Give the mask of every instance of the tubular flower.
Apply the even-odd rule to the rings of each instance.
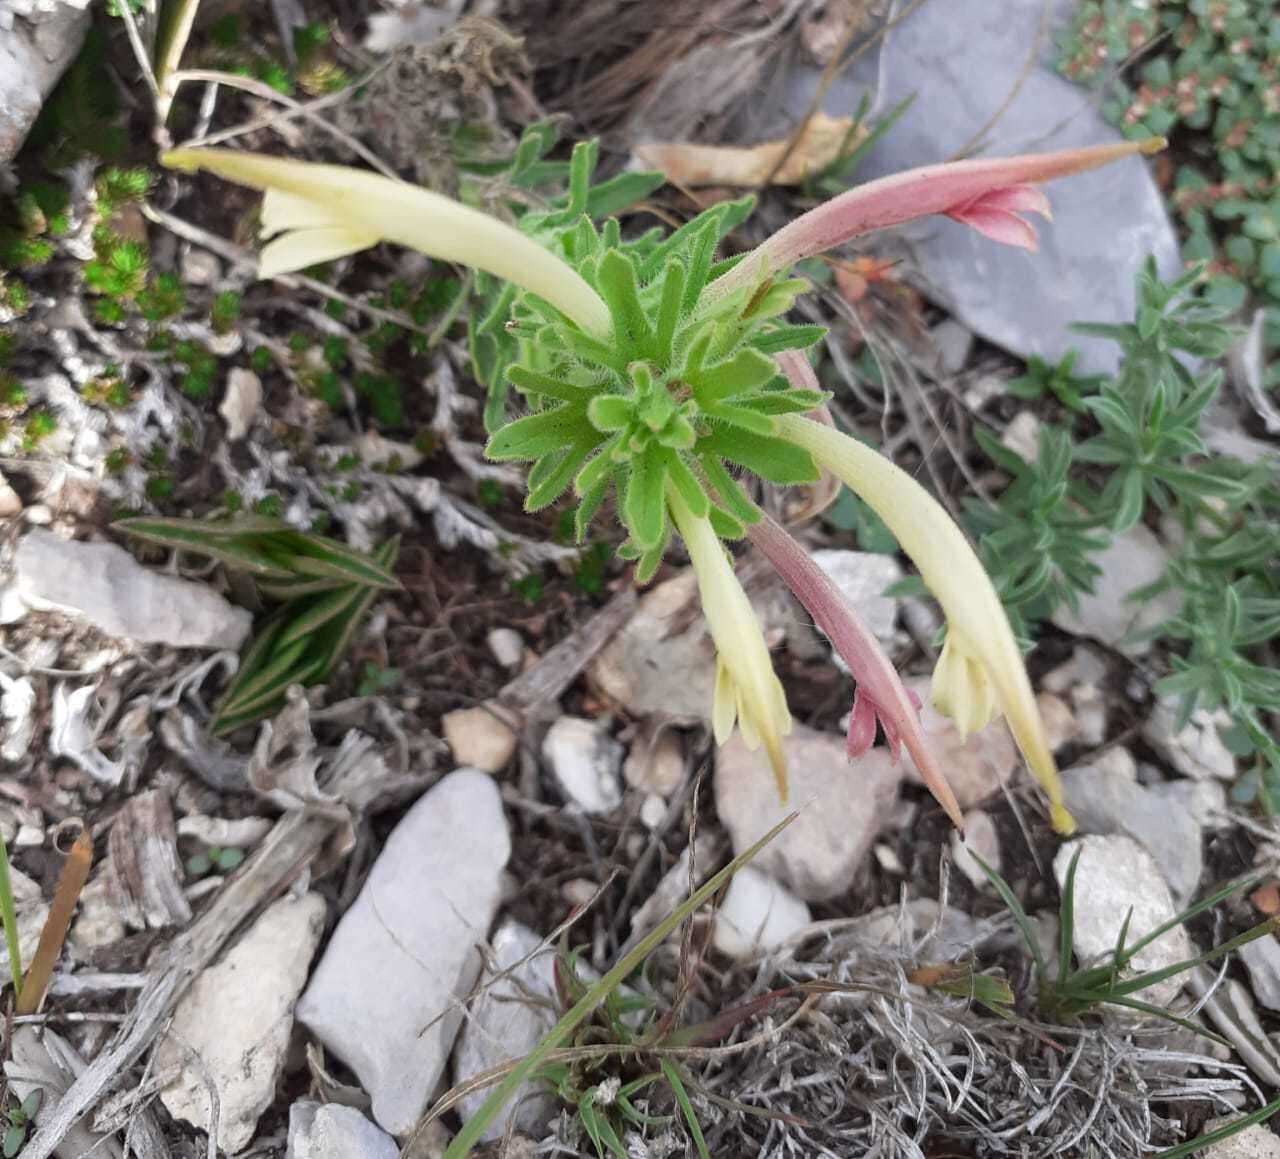
[[[1054,152],[1001,158],[968,160],[923,167],[859,185],[797,217],[748,254],[734,268],[709,286],[704,296],[709,302],[773,277],[797,263],[870,232],[933,214],[947,215],[1002,243],[1033,250],[1037,247],[1034,227],[1018,214],[1030,212],[1049,218],[1049,204],[1038,183],[1093,169],[1133,153],[1154,153],[1165,147],[1164,138],[1152,138],[1139,142],[1127,142]]]
[[[905,743],[926,785],[959,830],[963,827],[960,807],[925,739],[918,720],[918,708],[878,641],[824,570],[815,563],[810,554],[767,514],[746,529],[748,538],[767,558],[828,639],[857,681],[847,735],[847,752],[851,760],[864,754],[874,743],[877,721],[886,736],[893,759],[898,759],[901,745]]]
[[[418,186],[351,167],[294,161],[266,155],[209,148],[190,148],[166,152],[160,160],[168,167],[185,171],[204,170],[265,193],[262,209],[263,232],[272,236],[260,255],[260,276],[270,277],[360,251],[384,240],[414,248],[432,257],[488,272],[547,300],[587,333],[606,340],[611,331],[610,314],[603,300],[576,270],[512,225]]]
[[[699,588],[702,607],[718,654],[712,717],[716,743],[725,744],[737,723],[749,749],[765,748],[782,800],[787,796],[786,768],[781,739],[791,731],[791,722],[784,691],[772,667],[771,659],[758,621],[716,531],[708,518],[695,516],[673,488],[668,493],[668,507],[689,554]]]
[[[891,530],[945,612],[948,623],[945,644],[933,678],[932,701],[939,710],[952,716],[963,734],[985,725],[998,712],[1003,712],[1021,752],[1048,797],[1054,829],[1067,834],[1075,825],[1063,802],[1060,781],[1018,645],[995,589],[965,536],[943,508],[918,482],[877,452],[834,429],[800,416],[781,416],[777,419],[781,436],[810,452],[817,463],[840,479],[878,514]]]

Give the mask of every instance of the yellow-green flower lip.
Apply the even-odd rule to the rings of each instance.
[[[449,198],[412,184],[353,167],[297,161],[268,155],[211,148],[183,148],[162,153],[161,164],[180,171],[202,170],[264,192],[263,225],[276,236],[263,250],[263,276],[291,271],[358,251],[383,240],[414,248],[434,258],[459,263],[492,274],[545,299],[593,336],[606,340],[612,331],[609,310],[603,300],[576,270],[515,227]]]

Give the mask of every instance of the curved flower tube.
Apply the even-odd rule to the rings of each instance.
[[[165,152],[160,159],[167,167],[185,171],[206,170],[230,181],[263,191],[262,221],[264,232],[275,236],[260,253],[260,275],[266,278],[363,250],[384,239],[416,249],[434,258],[457,262],[502,278],[548,301],[589,334],[605,341],[611,333],[610,313],[604,301],[577,271],[518,229],[480,211],[423,188],[352,167],[294,161],[267,155],[210,148],[189,148]]]
[[[999,711],[1003,712],[1022,754],[1049,799],[1053,829],[1070,834],[1076,826],[1063,801],[1060,781],[1021,654],[998,596],[966,537],[941,505],[915,479],[875,451],[852,438],[811,419],[793,415],[777,417],[779,435],[808,451],[820,465],[839,478],[876,512],[893,533],[946,613],[948,624],[945,645],[934,674],[932,697],[935,707],[953,718],[963,734],[983,726]]]
[[[925,784],[958,829],[964,829],[960,807],[937,761],[927,745],[918,718],[918,708],[876,638],[825,571],[817,565],[807,551],[766,514],[759,521],[747,527],[747,537],[765,555],[846,664],[857,682],[847,735],[847,753],[851,760],[863,755],[874,743],[877,721],[884,732],[894,761],[898,758],[901,745],[905,743]]]
[[[1036,186],[1042,182],[1096,168],[1135,153],[1150,154],[1165,148],[1164,138],[1150,138],[1140,142],[1125,142],[1040,154],[958,161],[918,168],[861,184],[801,215],[776,232],[704,291],[703,299],[711,303],[737,291],[759,284],[800,262],[864,234],[929,215],[942,214],[970,226],[994,240],[1032,250],[1036,249],[1036,230],[1018,214],[1030,211],[1049,218],[1049,201]]]
[[[759,623],[716,531],[707,518],[695,516],[673,488],[668,491],[668,508],[689,554],[698,585],[702,607],[718,654],[712,718],[716,743],[725,744],[737,722],[747,746],[754,751],[764,745],[782,801],[787,799],[787,776],[781,738],[791,732],[791,720],[783,689],[776,675]]]

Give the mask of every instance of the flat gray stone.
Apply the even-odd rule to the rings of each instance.
[[[1059,76],[1053,68],[1055,34],[1076,7],[1075,0],[1054,0],[1052,25],[1037,64],[1022,76],[1041,21],[1042,0],[949,0],[919,4],[886,33],[880,53],[868,52],[834,82],[823,103],[828,114],[850,116],[868,90],[874,94],[873,118],[914,95],[914,103],[867,155],[856,175],[859,182],[950,159],[963,150],[993,156],[1074,148],[1122,139],[1091,105],[1092,93]],[[1015,353],[1057,359],[1073,346],[1081,351],[1078,372],[1110,372],[1119,364],[1116,344],[1071,333],[1067,325],[1077,321],[1128,322],[1134,313],[1134,278],[1146,256],[1154,253],[1161,270],[1170,275],[1180,269],[1178,246],[1158,190],[1141,158],[1132,158],[1048,186],[1055,220],[1037,224],[1041,250],[1036,256],[993,242],[950,220],[932,217],[908,227],[913,256],[936,297],[976,334]],[[791,71],[773,131],[802,117],[816,89],[821,71],[817,66],[800,66]]]
[[[740,854],[792,811],[799,811],[796,819],[757,854],[752,863],[806,900],[824,900],[848,890],[869,852],[876,836],[889,817],[904,773],[903,761],[894,765],[886,748],[874,748],[853,763],[847,759],[843,735],[818,732],[798,724],[784,742],[789,778],[788,801],[781,801],[764,751],[751,752],[737,734],[717,754],[714,787],[718,813],[730,835],[735,854]]]
[[[1158,626],[1177,614],[1181,606],[1181,597],[1176,591],[1166,590],[1149,599],[1130,600],[1128,596],[1160,579],[1170,561],[1169,552],[1152,531],[1141,523],[1112,539],[1108,547],[1090,558],[1102,571],[1095,579],[1092,592],[1080,594],[1076,611],[1063,604],[1052,616],[1053,623],[1064,630],[1108,644],[1131,656],[1143,655],[1151,649],[1151,639],[1134,639],[1137,634]]]
[[[460,1032],[453,1060],[454,1080],[457,1085],[484,1071],[528,1054],[555,1024],[556,994],[554,975],[554,952],[546,952],[519,966],[543,941],[532,929],[510,919],[499,926],[490,940],[494,972],[509,975],[487,988],[473,1004]],[[504,1113],[494,1117],[482,1136],[482,1142],[502,1139],[511,1118],[517,1130],[532,1135],[542,1130],[555,1112],[555,1102],[544,1084],[531,1082],[513,1096]],[[465,1096],[460,1103],[460,1115],[465,1122],[479,1110],[490,1093],[490,1087]],[[480,983],[487,986],[492,975],[487,971]]]
[[[211,1120],[210,1080],[218,1095],[218,1147],[231,1155],[241,1150],[252,1140],[258,1120],[273,1100],[293,1030],[294,1004],[302,988],[324,925],[326,906],[321,896],[312,892],[300,899],[286,897],[272,904],[218,962],[201,972],[178,1005],[170,1029],[157,1048],[153,1062],[159,1073],[176,1064],[182,1069],[177,1080],[159,1095],[170,1114],[206,1131]]]
[[[510,839],[498,789],[491,777],[475,769],[462,769],[443,778],[410,809],[388,838],[356,900],[339,923],[298,1007],[298,1019],[351,1068],[372,1099],[373,1118],[389,1133],[400,1136],[414,1127],[444,1071],[462,1015],[457,1003],[469,993],[482,963],[476,945],[486,938],[500,898],[500,876],[510,854]]]
[[[892,641],[897,615],[897,600],[884,594],[885,590],[903,577],[902,567],[895,556],[876,553],[834,549],[822,549],[812,553],[812,559],[828,576],[863,619],[870,631],[883,642]]]
[[[1264,1124],[1254,1124],[1227,1138],[1206,1148],[1200,1153],[1204,1159],[1280,1159],[1280,1137]],[[1213,1119],[1205,1123],[1201,1133],[1207,1133],[1226,1126],[1239,1116],[1228,1115]]]
[[[1061,889],[1076,851],[1081,850],[1075,878],[1073,945],[1078,960],[1087,966],[1103,960],[1115,948],[1121,930],[1128,918],[1127,940],[1130,944],[1172,919],[1176,912],[1171,893],[1154,859],[1143,846],[1128,836],[1085,836],[1062,845],[1054,859],[1054,872]],[[1135,955],[1130,969],[1137,974],[1161,969],[1192,956],[1193,948],[1184,926],[1175,926]],[[1181,991],[1184,979],[1176,975],[1138,991],[1134,997],[1164,1007]]]
[[[0,165],[6,164],[14,158],[34,123],[46,98],[80,49],[91,21],[86,2],[57,5],[14,5],[18,18],[0,8]]]
[[[1238,953],[1248,972],[1254,996],[1258,1003],[1272,1010],[1280,1010],[1280,944],[1275,935],[1268,935],[1241,946]]]
[[[398,1159],[399,1147],[395,1140],[353,1107],[334,1103],[322,1105],[311,1100],[299,1100],[290,1109],[286,1159]]]
[[[1175,798],[1103,769],[1090,766],[1080,766],[1063,771],[1061,779],[1066,803],[1082,833],[1124,834],[1140,842],[1154,858],[1178,903],[1184,905],[1191,900],[1198,886],[1203,867],[1201,829],[1193,814]]]
[[[713,943],[723,954],[738,959],[745,959],[776,947],[810,923],[809,907],[767,874],[749,864],[738,870],[731,881],[716,915]]]
[[[238,649],[248,635],[253,618],[247,610],[235,607],[208,586],[153,572],[139,564],[126,550],[112,543],[70,541],[40,528],[33,528],[20,541],[14,555],[15,589],[18,597],[27,608],[57,611],[84,619],[104,633],[144,643],[160,643],[175,647]]]

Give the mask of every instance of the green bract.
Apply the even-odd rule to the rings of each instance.
[[[656,229],[624,241],[616,218],[596,227],[594,215],[615,183],[589,188],[597,150],[593,142],[576,146],[570,166],[568,195],[562,208],[524,215],[520,226],[570,263],[601,296],[610,310],[611,338],[606,342],[585,333],[549,304],[508,287],[491,296],[490,308],[473,328],[471,346],[478,374],[492,389],[487,413],[493,433],[485,453],[497,460],[531,460],[526,507],[538,511],[572,490],[577,500],[576,529],[579,537],[612,488],[617,497],[618,516],[631,536],[623,554],[640,560],[638,579],[652,575],[673,532],[665,506],[669,488],[679,495],[695,515],[711,518],[720,535],[735,539],[759,515],[732,473],[738,467],[781,485],[814,481],[818,473],[808,453],[776,436],[774,416],[811,411],[827,397],[819,392],[790,388],[771,357],[781,351],[811,347],[825,332],[820,326],[786,324],[778,320],[808,285],[802,278],[778,281],[707,304],[702,290],[734,263],[715,261],[719,242],[754,208],[752,198],[716,204],[664,239]],[[506,398],[497,381],[509,382],[525,397],[529,414],[504,424]]]

